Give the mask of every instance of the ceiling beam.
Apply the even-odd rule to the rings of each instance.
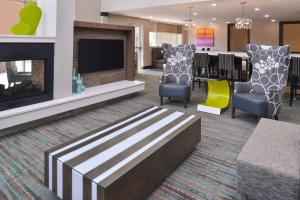
[[[101,0],[101,11],[104,12],[108,12],[121,11],[128,10],[145,8],[149,7],[166,6],[171,5],[182,4],[198,2],[198,3],[201,1],[212,1],[210,0],[141,0]]]

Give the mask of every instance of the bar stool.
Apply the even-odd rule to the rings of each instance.
[[[224,79],[232,81],[230,82],[232,83],[234,82],[234,78],[235,64],[235,55],[233,54],[218,54],[218,78],[220,79]]]
[[[300,89],[300,86],[298,82],[300,81],[300,57],[292,57],[291,62],[290,80],[290,88],[291,86],[290,95],[290,107],[292,107],[293,101],[294,99],[297,95],[297,89]]]
[[[207,78],[209,75],[209,66],[208,68],[209,61],[209,57],[208,53],[196,53],[194,56],[193,73],[193,91],[194,89],[195,82],[198,82],[200,89],[201,83],[200,77],[201,78]]]

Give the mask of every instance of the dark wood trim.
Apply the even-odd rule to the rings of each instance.
[[[282,46],[284,45],[283,39],[284,41],[284,34],[283,36],[284,30],[284,25],[287,24],[300,24],[300,21],[283,21],[279,22],[279,45]],[[291,52],[294,53],[300,53],[300,52]]]
[[[129,32],[133,31],[134,33],[135,27],[133,26],[125,26],[121,25],[107,24],[100,23],[88,22],[78,21],[74,21],[74,27],[77,28],[92,28],[99,29],[114,30],[129,31]]]
[[[149,66],[144,66],[141,68],[146,69],[150,69],[154,67],[151,65]]]
[[[233,26],[235,26],[235,24],[231,23],[232,24],[228,24],[227,29],[227,51],[231,51],[230,47],[231,39],[230,34],[231,36],[231,29],[229,29]],[[248,44],[250,43],[251,33],[250,29],[249,31],[248,29]]]
[[[88,22],[74,21],[74,41],[73,64],[74,68],[77,69],[79,68],[79,64],[78,60],[79,56],[79,39],[104,39],[115,40],[115,39],[124,41],[124,68],[117,69],[113,70],[105,70],[91,73],[83,74],[84,84],[88,87],[105,84],[117,81],[124,80],[135,80],[135,77],[137,69],[135,63],[135,27],[131,26],[124,26],[108,24],[94,23]]]

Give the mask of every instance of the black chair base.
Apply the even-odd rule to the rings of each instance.
[[[235,110],[237,110],[233,107],[232,106],[231,116],[233,120],[235,117]],[[279,116],[277,115],[275,115],[274,118],[277,122],[279,120]],[[258,116],[258,118],[261,118],[261,116]]]
[[[292,107],[294,99],[298,94],[297,95],[297,90],[300,89],[300,86],[298,84],[298,78],[296,76],[292,76],[290,79],[290,88],[291,86],[290,95],[290,107]]]
[[[188,99],[184,99],[184,108],[187,108],[188,102],[190,102],[190,101],[189,97]],[[163,106],[164,104],[163,98],[165,97],[160,96],[160,105]],[[168,97],[169,100],[171,100],[171,97]]]

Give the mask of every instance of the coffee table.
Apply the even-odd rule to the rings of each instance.
[[[144,199],[192,152],[201,139],[201,119],[194,115],[190,115],[179,112],[157,107],[151,107],[87,134],[79,137],[71,141],[53,148],[45,152],[45,185],[61,199],[83,200],[132,199]]]

